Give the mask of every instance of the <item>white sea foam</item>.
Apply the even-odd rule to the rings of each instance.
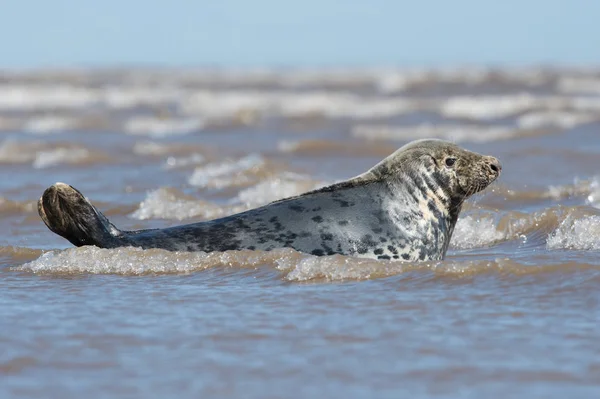
[[[17,141],[8,139],[0,142],[0,163],[31,163],[34,168],[41,169],[62,164],[80,164],[94,159],[98,159],[106,155],[99,153],[93,153],[85,147],[66,144],[52,144],[39,141]]]
[[[560,223],[559,227],[548,237],[547,244],[548,249],[564,249],[587,250],[600,250],[600,216],[593,215],[581,218],[574,218],[570,216]]]
[[[269,252],[259,251],[232,251],[207,253],[201,252],[172,252],[156,249],[143,249],[127,247],[112,249],[103,249],[91,246],[86,246],[60,251],[46,252],[37,259],[15,268],[22,271],[45,274],[106,274],[129,275],[187,274],[217,267],[244,269],[253,269],[267,266],[279,271],[286,280],[293,281],[326,280],[332,281],[355,280],[383,277],[398,274],[404,271],[418,268],[433,271],[440,271],[448,273],[465,273],[472,269],[472,264],[443,264],[439,263],[414,265],[398,262],[356,258],[338,255],[319,257],[300,253],[288,248],[274,250]]]
[[[514,128],[502,126],[483,126],[463,125],[435,124],[425,123],[420,125],[410,126],[372,125],[357,125],[352,128],[352,136],[372,140],[397,140],[401,141],[434,137],[459,142],[463,141],[484,142],[502,140],[522,135],[523,132]]]
[[[289,256],[284,256],[276,259],[277,268],[286,273],[285,278],[290,281],[306,281],[318,279],[323,279],[331,281],[346,280],[359,280],[392,275],[400,273],[411,267],[401,262],[386,261],[382,261],[349,257],[340,255],[333,255],[324,257],[306,256],[297,257]]]
[[[251,154],[236,160],[227,160],[220,162],[216,162],[201,166],[195,169],[188,181],[192,186],[205,187],[222,188],[232,186],[238,186],[248,184],[255,181],[266,173],[266,160],[261,156],[257,154]]]
[[[393,261],[365,259],[336,255],[319,257],[303,254],[288,248],[274,250],[269,252],[259,251],[232,251],[207,253],[201,252],[171,252],[155,249],[144,250],[130,247],[111,249],[103,249],[91,246],[85,246],[61,251],[46,252],[37,259],[14,268],[19,271],[43,274],[109,274],[135,276],[163,274],[183,274],[196,273],[210,268],[251,269],[270,267],[288,281],[299,282],[315,280],[336,281],[373,279],[398,275],[408,271],[421,271],[419,275],[410,278],[433,279],[440,275],[467,276],[478,273],[513,273],[517,275],[532,273],[547,270],[555,270],[564,275],[564,265],[549,265],[542,268],[523,265],[508,259],[465,261],[456,261],[448,260],[440,262],[408,263]]]
[[[154,141],[140,141],[135,143],[133,148],[133,152],[138,155],[162,155],[167,154],[172,150],[169,144],[153,142]]]
[[[532,112],[522,115],[517,118],[517,125],[524,129],[534,129],[552,127],[556,127],[565,129],[569,129],[577,126],[599,120],[600,116],[589,113],[579,113],[564,111],[541,111],[539,112]]]
[[[79,109],[91,106],[98,103],[99,99],[98,95],[92,89],[65,84],[45,85],[24,84],[4,84],[0,85],[0,110],[19,111],[45,110],[62,109]]]
[[[126,122],[123,127],[126,132],[135,135],[143,135],[153,137],[166,137],[176,135],[185,135],[202,129],[204,125],[202,121],[196,118],[174,119],[167,119],[145,116],[143,117],[133,117]]]
[[[236,115],[242,112],[265,111],[273,107],[275,102],[272,95],[259,91],[224,91],[200,90],[183,100],[180,105],[181,111],[186,114],[193,115],[198,115],[208,120],[229,120],[231,116]]]
[[[586,203],[589,205],[600,209],[600,181],[596,178],[589,183],[589,191],[587,194],[586,199]]]
[[[467,249],[481,247],[493,244],[506,238],[506,234],[497,229],[495,221],[490,217],[480,217],[469,215],[465,216],[461,216],[456,225],[451,241],[450,245],[455,248],[462,249]]]
[[[345,118],[358,119],[383,117],[401,114],[409,112],[416,108],[416,103],[412,100],[397,98],[364,97],[353,93],[320,91],[302,92],[261,91],[255,90],[224,90],[214,91],[205,90],[197,92],[182,102],[181,108],[184,113],[192,115],[199,115],[209,120],[239,120],[241,116],[250,115],[278,115],[286,117],[297,117],[317,115],[333,118]]]
[[[565,185],[549,186],[547,191],[544,195],[555,200],[559,200],[564,198],[577,197],[584,197],[587,204],[600,209],[600,180],[596,177],[588,180],[575,179],[573,184]]]
[[[382,73],[379,76],[375,81],[376,88],[382,93],[389,94],[405,91],[416,84],[427,82],[430,77],[430,73],[425,70],[417,70],[415,71],[390,71]]]
[[[145,200],[141,202],[137,210],[131,214],[131,217],[142,220],[156,218],[182,220],[193,218],[199,218],[208,220],[240,212],[284,198],[300,194],[323,185],[325,183],[312,180],[305,176],[287,172],[278,176],[269,178],[242,190],[238,194],[229,204],[220,206],[212,203],[187,196],[177,190],[170,188],[160,188],[149,193]]]
[[[0,83],[0,111],[39,112],[91,109],[104,120],[119,120],[122,116],[114,112],[125,109],[153,113],[168,110],[169,118],[136,115],[120,128],[132,134],[144,134],[159,137],[202,130],[207,125],[254,124],[264,116],[288,118],[309,117],[340,118],[358,120],[387,118],[420,110],[436,110],[446,117],[485,120],[517,116],[525,112],[551,113],[555,111],[568,112],[573,110],[592,113],[600,110],[600,99],[584,95],[598,93],[598,79],[594,71],[580,72],[566,71],[550,72],[534,68],[522,70],[493,70],[485,68],[434,69],[401,70],[397,69],[258,71],[222,71],[206,70],[184,71],[123,71],[101,78],[106,81],[100,86],[93,71],[80,71],[76,74],[32,75],[35,79],[31,81],[14,76],[9,83]],[[440,97],[389,96],[418,86],[450,83],[471,86],[488,81],[497,84],[512,82],[524,87],[546,85],[559,77],[558,95],[537,95],[526,93]],[[523,126],[569,126],[580,122],[582,115],[557,117],[530,115],[521,119]],[[38,132],[48,132],[74,128],[71,124],[54,115],[40,120],[30,120],[28,130]]]
[[[295,196],[325,185],[325,182],[315,181],[306,176],[287,172],[280,175],[272,177],[262,181],[255,185],[242,190],[237,194],[237,199],[247,207],[254,207],[266,204],[279,199]]]
[[[234,251],[206,253],[202,252],[172,252],[156,249],[145,250],[128,247],[112,249],[103,249],[91,246],[86,246],[60,251],[47,252],[35,260],[18,267],[19,270],[37,273],[54,273],[77,274],[81,273],[131,275],[164,274],[186,274],[216,267],[252,268],[268,266],[280,271],[288,281],[303,281],[317,279],[338,280],[359,279],[396,274],[402,272],[407,265],[397,262],[383,262],[374,260],[353,258],[340,255],[321,257],[303,254],[288,248],[274,250],[269,252],[259,251]]]
[[[74,85],[69,83],[55,84],[42,84],[13,83],[9,84],[0,84],[0,110],[39,110],[68,109],[74,110],[94,106],[103,106],[109,109],[127,109],[139,106],[159,106],[172,103],[177,103],[181,98],[186,96],[186,90],[180,87],[166,86],[136,86],[115,84],[107,87],[98,88],[85,85]]]
[[[535,273],[537,269],[517,263],[505,258],[499,258],[492,261],[485,260],[469,261],[455,261],[449,260],[434,262],[418,262],[414,263],[395,261],[366,259],[337,255],[319,257],[311,256],[296,256],[292,253],[284,253],[276,260],[277,268],[285,273],[285,279],[291,281],[299,281],[322,280],[330,281],[361,280],[380,278],[398,275],[408,271],[421,271],[420,278],[427,279],[442,275],[463,276],[478,273],[492,273],[500,271],[505,274],[511,272],[516,274]]]
[[[186,167],[192,165],[197,165],[205,162],[205,157],[201,154],[196,153],[186,156],[170,156],[165,160],[164,167],[166,169],[173,169]]]
[[[297,96],[294,98],[288,98],[280,104],[282,115],[287,116],[322,115],[332,118],[372,119],[404,114],[417,109],[416,105],[413,101],[399,98],[363,98],[353,95],[335,95],[323,93],[319,94]]]
[[[154,219],[167,219],[182,220],[194,218],[207,219],[213,219],[244,210],[244,206],[230,207],[223,207],[204,201],[187,196],[176,190],[168,188],[160,188],[149,193],[146,198],[140,204],[137,210],[131,214],[131,217],[141,220]]]
[[[76,119],[71,117],[49,116],[42,116],[40,117],[34,117],[26,121],[22,129],[27,132],[39,134],[44,134],[64,131],[76,128]]]
[[[528,94],[519,94],[517,95],[489,96],[469,96],[451,97],[444,101],[441,107],[441,114],[450,118],[464,118],[478,120],[488,120],[508,117],[532,109],[537,103],[536,98]]]
[[[440,84],[449,83],[471,85],[476,85],[484,82],[490,77],[490,71],[485,68],[470,67],[468,68],[436,69],[436,70],[423,69],[405,70],[391,70],[375,72],[371,77],[375,82],[376,86],[380,92],[389,94],[401,92],[416,86],[431,84]],[[523,75],[522,71],[513,71],[502,77],[507,80],[517,80],[525,84],[531,84],[533,81],[532,76],[527,76]]]
[[[145,86],[140,86],[141,82],[136,86],[120,86],[116,85],[104,88],[99,94],[101,100],[103,104],[110,108],[119,109],[125,109],[143,106],[159,106],[178,102],[180,98],[186,95],[185,89],[171,86],[151,87]],[[149,82],[144,82],[147,86]]]
[[[290,249],[277,250],[272,252],[250,251],[236,251],[205,253],[201,252],[171,252],[163,250],[153,249],[144,250],[137,248],[126,247],[114,249],[103,249],[91,246],[85,246],[61,251],[54,251],[45,253],[37,259],[21,266],[17,269],[37,273],[79,273],[133,275],[156,274],[184,274],[203,270],[214,267],[225,267],[254,268],[266,265],[275,265],[275,258],[282,257],[299,258],[300,254]]]
[[[36,152],[34,161],[33,162],[33,167],[37,169],[42,169],[61,164],[76,164],[90,157],[90,152],[84,148],[55,148],[53,149]]]

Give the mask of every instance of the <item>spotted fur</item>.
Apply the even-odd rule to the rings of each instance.
[[[93,245],[109,248],[128,246],[147,248],[161,248],[174,251],[272,250],[276,248],[288,247],[317,256],[339,254],[370,258],[406,261],[440,260],[444,258],[463,202],[471,195],[482,190],[498,177],[501,167],[497,159],[467,151],[451,143],[439,140],[420,140],[404,146],[365,173],[354,178],[294,197],[280,200],[259,208],[215,220],[155,230],[121,231],[114,226],[78,191],[69,185],[57,183],[46,190],[37,204],[40,216],[49,228],[75,245]]]

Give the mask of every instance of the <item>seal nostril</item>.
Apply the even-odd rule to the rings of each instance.
[[[491,171],[498,172],[498,167],[494,164],[490,164],[490,168],[493,170]]]

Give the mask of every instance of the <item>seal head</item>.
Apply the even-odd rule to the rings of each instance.
[[[398,150],[375,166],[363,176],[367,179],[389,179],[394,180],[401,176],[406,176],[412,180],[427,179],[433,179],[435,185],[443,191],[439,196],[461,203],[472,195],[483,190],[499,176],[502,169],[501,164],[498,159],[491,156],[484,156],[461,148],[454,144],[441,140],[425,139],[411,142]]]
[[[501,171],[500,162],[495,158],[468,151],[448,142],[439,140],[419,140],[404,146],[363,174],[351,179],[224,218],[163,229],[128,231],[119,230],[77,190],[66,184],[58,183],[47,189],[38,203],[39,214],[49,228],[75,245],[93,245],[110,248],[124,246],[159,248],[176,251],[271,250],[275,248],[290,247],[302,252],[318,255],[341,254],[380,259],[394,259],[408,261],[438,260],[444,257],[463,203],[468,197],[484,189],[498,177]]]
[[[386,206],[393,221],[404,232],[406,237],[417,237],[406,249],[401,257],[405,260],[431,260],[442,259],[446,252],[464,200],[481,191],[498,178],[503,167],[497,158],[478,154],[464,149],[452,143],[440,140],[426,139],[412,142],[402,147],[358,178],[367,181],[386,181],[390,189],[392,201],[388,201]]]

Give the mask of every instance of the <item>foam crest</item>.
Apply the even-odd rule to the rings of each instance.
[[[8,76],[0,83],[0,111],[30,113],[25,129],[30,132],[45,133],[77,129],[109,128],[132,134],[160,137],[188,134],[212,126],[227,127],[255,124],[263,118],[287,119],[322,117],[335,120],[340,119],[358,120],[387,119],[420,111],[436,111],[447,117],[485,121],[510,117],[519,118],[518,124],[526,129],[553,126],[568,128],[587,122],[600,110],[600,99],[590,95],[599,93],[597,70],[575,71],[566,69],[551,71],[535,68],[521,70],[477,68],[437,69],[378,69],[252,70],[221,71],[207,70],[150,71],[134,70],[107,71],[83,70],[74,75],[39,71]],[[481,95],[482,89],[490,88],[513,91],[513,94]],[[457,84],[462,86],[460,92],[473,92],[473,95],[450,96]],[[539,87],[552,94],[529,94],[530,87]],[[79,119],[56,115],[56,111],[77,115]],[[9,123],[21,127],[23,121],[17,120]],[[123,110],[127,110],[129,119],[123,120]],[[406,91],[406,96],[389,95]],[[429,91],[436,86],[435,97]]]
[[[589,187],[589,191],[587,194],[586,199],[586,203],[593,207],[598,208],[600,209],[600,181],[596,178],[590,182]]]
[[[284,257],[295,259],[302,256],[293,250],[279,250],[271,252],[253,251],[233,251],[208,253],[200,252],[172,252],[156,249],[143,250],[138,248],[128,247],[112,249],[103,249],[91,246],[85,246],[61,251],[47,252],[35,260],[22,265],[16,269],[35,273],[56,274],[79,274],[83,273],[98,274],[137,275],[160,274],[185,274],[204,270],[215,267],[254,268],[265,266],[275,266],[275,260]]]
[[[339,255],[318,257],[300,253],[288,248],[269,251],[233,251],[206,253],[202,252],[172,252],[156,249],[145,250],[129,247],[108,249],[87,246],[61,251],[52,251],[44,253],[36,259],[13,269],[21,271],[43,274],[108,274],[133,276],[167,274],[185,274],[194,273],[213,268],[250,269],[269,267],[280,272],[283,279],[293,282],[366,280],[401,275],[412,281],[433,281],[440,277],[468,277],[476,275],[513,275],[517,277],[521,275],[558,272],[562,274],[569,271],[575,272],[579,269],[597,268],[597,265],[579,264],[545,264],[541,266],[534,266],[503,258],[491,260],[471,260],[453,259],[437,262],[405,263],[396,261],[363,259]],[[37,255],[39,251],[30,252],[22,256],[23,261]]]
[[[133,149],[134,154],[139,155],[159,155],[168,154],[172,148],[167,144],[150,141],[141,141],[135,143]]]
[[[342,118],[359,119],[383,117],[402,114],[418,109],[418,103],[410,99],[396,98],[367,97],[347,92],[310,91],[298,92],[290,92],[259,90],[203,90],[196,93],[183,101],[181,108],[184,113],[190,115],[201,115],[211,121],[231,120],[241,122],[251,123],[261,115],[276,115],[286,117],[302,117],[320,115],[332,118]]]
[[[600,250],[600,216],[596,215],[579,218],[570,216],[560,223],[559,227],[548,237],[547,244],[547,249],[563,249],[586,250]]]
[[[261,156],[257,154],[251,154],[236,160],[228,160],[212,163],[196,168],[188,181],[192,186],[203,187],[220,188],[250,184],[260,178],[268,174],[266,160]]]
[[[428,85],[461,84],[472,87],[490,82],[496,84],[513,84],[533,87],[542,85],[548,82],[549,76],[545,71],[536,68],[528,69],[510,69],[494,70],[482,67],[462,67],[458,68],[397,70],[382,70],[372,71],[371,78],[375,80],[375,85],[382,93],[393,93],[405,91],[414,87],[420,87]]]
[[[206,201],[199,200],[185,195],[177,190],[166,188],[160,188],[149,193],[146,198],[140,204],[137,210],[132,213],[131,217],[141,220],[154,219],[167,219],[182,220],[194,218],[208,219],[212,219],[243,211],[247,207],[239,206],[233,206],[221,207]]]
[[[196,153],[186,156],[170,156],[165,160],[164,167],[166,169],[174,169],[186,167],[191,165],[195,165],[203,163],[205,161],[205,157],[201,154]]]
[[[572,219],[577,220],[583,220],[590,217],[590,208],[582,207],[566,207],[558,206],[546,208],[532,213],[511,211],[500,214],[496,211],[478,210],[468,211],[459,218],[452,236],[450,246],[455,249],[471,249],[489,246],[512,240],[519,240],[523,244],[535,246],[544,245],[549,236],[566,220]]]
[[[137,141],[133,147],[133,153],[137,155],[152,156],[158,156],[169,155],[173,156],[178,155],[192,155],[201,151],[202,147],[198,145],[182,144],[161,142],[149,141]]]
[[[261,267],[270,267],[280,272],[283,279],[298,282],[315,280],[324,281],[366,280],[397,275],[407,271],[421,271],[431,278],[441,274],[460,275],[480,272],[498,268],[497,262],[459,262],[409,263],[363,259],[339,255],[319,257],[300,253],[288,248],[269,251],[232,251],[207,253],[201,252],[172,252],[156,249],[143,250],[138,248],[128,247],[112,249],[103,249],[91,246],[86,246],[60,251],[51,251],[44,253],[36,259],[15,268],[16,270],[43,274],[104,274],[125,275],[188,274],[214,268],[255,269]]]
[[[31,163],[34,168],[38,169],[42,169],[62,164],[79,164],[92,162],[96,160],[105,159],[105,155],[99,152],[92,152],[84,147],[70,144],[56,144],[37,141],[28,141],[24,142],[7,139],[0,143],[0,163]]]
[[[276,95],[254,90],[250,91],[242,91],[222,90],[218,91],[208,90],[198,90],[181,102],[181,110],[184,114],[193,115],[200,115],[210,121],[219,121],[229,119],[233,116],[243,113],[265,112],[276,107]]]
[[[139,220],[156,219],[167,219],[182,220],[197,218],[208,220],[225,216],[244,211],[248,209],[264,205],[277,200],[301,194],[310,190],[320,187],[324,183],[311,180],[307,177],[287,172],[277,177],[273,177],[240,191],[230,204],[222,206],[185,195],[179,191],[171,188],[160,188],[149,193],[146,198],[140,204],[137,210],[129,216]]]
[[[314,114],[318,114],[333,118],[364,119],[381,118],[404,114],[412,111],[418,108],[417,104],[410,100],[395,98],[362,98],[359,96],[348,96],[344,98],[334,98],[331,95],[318,97],[305,96],[282,103],[281,110],[284,116],[301,116]]]
[[[262,181],[255,185],[242,190],[237,194],[237,199],[247,207],[254,207],[266,204],[279,199],[295,196],[315,189],[324,186],[325,182],[315,181],[306,176],[295,174],[290,172],[286,172],[278,176],[271,177],[266,180]]]
[[[398,71],[393,71],[381,74],[375,81],[375,85],[379,92],[389,94],[405,91],[415,85],[418,84],[427,82],[431,75],[426,71],[418,71],[406,71],[402,72]]]
[[[133,87],[113,85],[102,90],[99,94],[101,100],[107,107],[115,109],[128,109],[143,106],[158,106],[177,102],[179,98],[185,95],[185,91],[180,88],[166,86],[158,87],[145,87],[143,86]],[[148,84],[148,82],[143,83]]]
[[[600,208],[600,180],[595,176],[594,178],[587,180],[576,178],[573,184],[565,185],[549,186],[547,192],[543,195],[547,198],[551,198],[557,200],[574,197],[581,197],[585,198],[585,203],[594,207]]]
[[[529,94],[519,94],[517,95],[491,96],[469,96],[451,97],[444,101],[441,107],[441,114],[450,118],[464,118],[478,120],[485,120],[505,118],[531,109],[538,104],[537,99]]]
[[[284,273],[284,279],[295,282],[316,281],[332,281],[366,280],[398,276],[402,276],[408,281],[436,281],[440,278],[449,277],[453,279],[458,278],[469,278],[473,276],[492,275],[512,276],[517,279],[524,275],[558,272],[562,275],[567,271],[575,272],[579,269],[599,268],[595,265],[585,264],[569,264],[559,263],[540,266],[534,266],[515,261],[507,258],[498,258],[491,260],[466,260],[449,258],[443,261],[429,262],[406,263],[398,261],[362,259],[337,255],[318,257],[308,255],[296,257],[282,257],[276,260],[277,268]]]
[[[37,169],[42,169],[61,164],[75,164],[83,162],[90,157],[90,152],[84,148],[57,148],[49,150],[37,152],[32,165]]]
[[[353,279],[351,280],[362,280],[377,277],[383,277],[390,275],[401,273],[404,265],[400,262],[385,262],[368,259],[353,258],[340,255],[336,255],[320,257],[312,256],[307,256],[299,259],[289,258],[281,258],[276,261],[278,270],[286,272],[285,279],[292,281],[306,281],[318,279],[322,279],[332,281]]]
[[[561,111],[540,111],[527,113],[518,117],[517,122],[518,126],[525,129],[533,129],[557,127],[564,129],[570,129],[580,125],[592,122],[600,119],[599,116],[588,113]]]
[[[506,234],[498,230],[496,221],[491,216],[482,216],[478,217],[471,215],[467,215],[458,220],[450,243],[451,247],[459,249],[468,249],[487,246],[494,244],[506,239]]]
[[[33,85],[15,83],[0,85],[0,110],[13,111],[49,110],[62,109],[79,109],[91,106],[99,102],[99,98],[93,89],[66,84],[44,85]]]
[[[372,140],[393,140],[402,141],[426,138],[437,138],[459,142],[465,141],[478,142],[487,142],[507,139],[524,135],[525,132],[511,127],[499,126],[448,125],[424,123],[419,125],[402,127],[401,126],[381,125],[376,124],[370,125],[357,125],[352,128],[352,134],[354,137]]]
[[[74,129],[77,125],[75,119],[70,117],[50,116],[45,116],[41,117],[30,118],[21,129],[27,132],[39,134],[45,134],[59,132]]]
[[[143,116],[145,117],[133,117],[127,121],[125,123],[123,128],[125,132],[135,135],[143,135],[157,138],[178,135],[184,135],[201,130],[204,126],[204,124],[201,120],[194,118],[167,119]]]
[[[349,157],[364,156],[371,156],[379,158],[383,158],[389,155],[392,150],[388,143],[381,143],[374,140],[367,143],[363,140],[346,140],[308,139],[294,140],[285,139],[277,141],[277,149],[282,152],[293,153],[309,157],[324,156],[328,157],[332,155]]]

